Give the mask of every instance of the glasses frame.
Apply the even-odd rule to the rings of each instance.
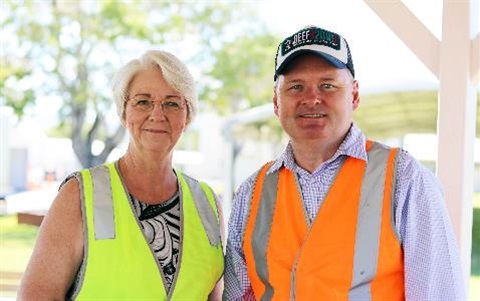
[[[147,97],[128,98],[125,103],[128,104],[136,111],[144,113],[151,113],[154,109],[156,104],[160,104],[163,114],[173,114],[178,113],[187,108],[187,115],[189,111],[189,106],[185,98],[180,96],[181,97],[168,97],[163,100],[155,100],[151,98]],[[149,105],[145,107],[138,106],[140,101],[148,101]],[[168,103],[172,103],[172,102],[176,103],[180,106],[177,108],[165,105]],[[177,99],[181,99],[181,103],[178,102]]]

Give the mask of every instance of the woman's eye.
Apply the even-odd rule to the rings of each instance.
[[[166,107],[174,108],[178,108],[180,107],[179,103],[178,103],[174,101],[166,101],[162,104]]]
[[[141,107],[146,106],[144,107],[150,106],[151,101],[150,100],[142,99],[141,100],[137,100],[136,102],[136,106],[143,106]]]

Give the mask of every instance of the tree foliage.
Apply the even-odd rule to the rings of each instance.
[[[221,112],[225,114],[238,112],[239,110],[271,102],[273,93],[274,58],[278,44],[279,39],[270,34],[264,33],[260,35],[250,36],[244,36],[231,42],[225,44],[223,48],[214,53],[217,61],[213,68],[205,74],[217,84],[208,86],[203,90],[202,97],[207,100],[217,108]]]
[[[140,49],[153,48],[180,49],[190,53],[193,58],[191,62],[203,70],[210,70],[209,74],[200,76],[201,87],[208,102],[221,106],[225,112],[228,106],[244,99],[254,99],[253,103],[265,98],[264,83],[264,72],[271,74],[273,69],[272,63],[266,65],[262,45],[269,47],[272,40],[270,36],[267,40],[257,39],[260,26],[252,8],[247,5],[237,3],[201,1],[197,2],[167,1],[62,1],[56,0],[34,1],[3,0],[1,24],[2,32],[2,48],[0,56],[0,87],[2,91],[1,99],[4,104],[12,107],[18,116],[24,116],[27,107],[34,107],[40,98],[49,101],[61,101],[62,105],[58,110],[59,124],[68,129],[74,151],[81,164],[85,167],[101,164],[124,136],[125,130],[120,124],[113,126],[108,120],[108,112],[112,112],[112,98],[108,87],[115,70],[124,63],[121,55],[132,54],[138,56]],[[96,139],[105,143],[101,153],[92,153],[92,146]],[[251,36],[238,39],[248,31]],[[216,82],[221,82],[215,89],[210,86]],[[272,61],[272,57],[270,52],[267,57]]]

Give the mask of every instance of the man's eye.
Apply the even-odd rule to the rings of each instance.
[[[334,85],[327,83],[326,84],[322,84],[321,87],[327,89],[331,89],[335,87]]]
[[[291,86],[289,89],[289,90],[298,91],[302,90],[303,87],[301,86],[303,85],[298,84]]]

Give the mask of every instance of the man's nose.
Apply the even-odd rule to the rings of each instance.
[[[305,104],[312,105],[321,103],[321,96],[322,98],[320,91],[315,87],[309,87],[305,92],[305,96],[302,103]]]

